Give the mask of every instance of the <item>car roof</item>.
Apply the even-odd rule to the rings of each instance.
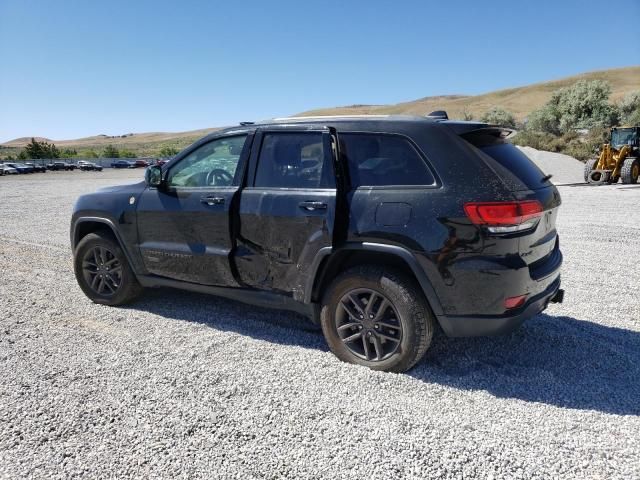
[[[426,127],[437,125],[445,125],[451,128],[457,133],[461,133],[490,126],[484,122],[455,120],[451,120],[434,117],[413,115],[332,115],[330,116],[305,116],[281,117],[254,122],[242,122],[240,126],[230,127],[214,132],[204,138],[214,138],[221,135],[252,130],[256,128],[274,126],[297,126],[334,125],[355,128],[359,125],[367,124],[367,128],[374,126],[384,130],[385,125],[389,126],[393,125],[422,125]]]
[[[214,139],[226,136],[246,134],[260,128],[272,126],[285,129],[289,127],[293,129],[302,127],[325,126],[336,126],[339,132],[373,131],[404,132],[408,129],[413,129],[418,126],[426,129],[448,127],[459,135],[470,131],[493,126],[483,122],[455,120],[450,120],[439,117],[435,117],[412,115],[334,115],[336,116],[281,117],[255,122],[242,122],[238,125],[217,130],[198,140],[185,150],[185,154]]]

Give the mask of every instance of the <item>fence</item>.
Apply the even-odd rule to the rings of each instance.
[[[64,162],[77,165],[78,161],[85,161],[99,165],[106,168],[110,168],[112,162],[122,160],[134,162],[137,160],[144,160],[153,165],[159,158],[155,157],[125,158],[75,158],[38,159],[16,160],[7,160],[7,162],[24,163],[32,163],[36,165],[41,165],[45,166],[54,162]]]

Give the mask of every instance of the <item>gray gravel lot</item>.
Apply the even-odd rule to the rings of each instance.
[[[68,241],[68,222],[75,197],[101,186],[141,179],[143,171],[142,170],[38,174],[0,178],[0,476],[7,478],[126,477],[311,478],[640,478],[640,272],[637,261],[640,250],[640,186],[560,187],[564,202],[558,224],[565,261],[562,281],[567,292],[564,305],[553,306],[508,337],[451,340],[439,335],[424,360],[408,374],[387,374],[341,363],[327,350],[320,332],[296,315],[265,310],[211,297],[169,290],[153,290],[127,309],[93,305],[75,284]]]

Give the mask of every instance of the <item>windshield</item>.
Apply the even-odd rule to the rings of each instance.
[[[615,147],[626,145],[634,145],[636,138],[636,133],[635,129],[614,129],[611,134],[611,145]]]

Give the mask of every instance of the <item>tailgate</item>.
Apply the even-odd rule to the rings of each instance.
[[[542,278],[554,272],[562,261],[557,233],[555,227],[561,199],[558,190],[550,181],[550,176],[545,175],[524,153],[505,140],[510,131],[496,127],[486,127],[466,132],[460,136],[473,146],[486,163],[509,189],[517,200],[537,200],[542,205],[544,212],[539,222],[534,230],[519,237],[519,250],[523,259],[530,268],[532,278]]]
[[[519,238],[519,250],[524,261],[528,264],[531,271],[532,278],[544,278],[546,270],[555,271],[553,264],[560,263],[562,259],[559,250],[559,242],[556,227],[556,223],[559,207],[561,203],[560,195],[554,186],[527,192],[521,192],[517,195],[520,200],[538,200],[544,208],[544,212],[536,228],[528,234]]]

